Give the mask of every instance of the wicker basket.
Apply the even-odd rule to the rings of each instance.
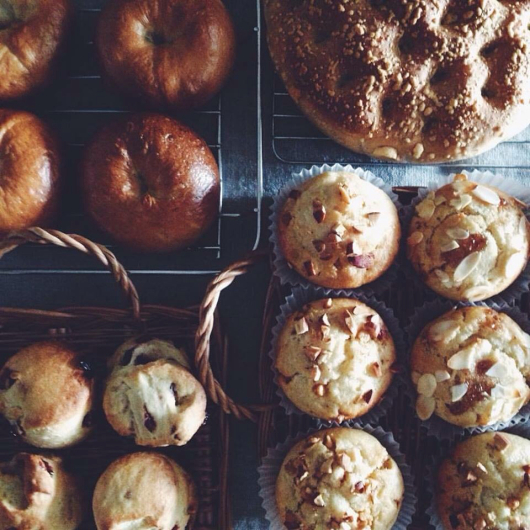
[[[192,352],[199,321],[199,308],[182,309],[153,305],[140,306],[137,292],[126,272],[110,251],[79,236],[68,235],[52,230],[32,229],[14,235],[0,245],[0,255],[26,242],[55,245],[72,248],[95,257],[109,270],[128,300],[128,309],[84,307],[72,307],[49,311],[33,309],[0,308],[0,366],[14,353],[22,347],[32,342],[52,337],[69,342],[84,354],[100,381],[105,376],[105,359],[127,338],[142,333],[171,340]],[[195,530],[227,530],[231,528],[230,509],[228,490],[228,442],[229,436],[227,416],[223,409],[210,403],[208,407],[208,419],[187,446],[166,448],[161,451],[181,463],[193,476],[198,486],[200,505]],[[102,413],[94,419],[97,424],[93,434],[79,446],[55,452],[64,456],[67,463],[75,473],[83,477],[88,498],[98,477],[112,460],[125,453],[140,450],[131,440],[118,436],[105,421]],[[214,320],[212,310],[210,321],[205,328],[208,332],[208,353],[198,357],[198,374],[215,402],[227,371],[227,344],[218,325]],[[5,460],[21,450],[36,451],[12,435],[8,427],[4,424],[0,430],[0,459]],[[95,528],[93,521],[87,521],[83,529]],[[213,377],[214,370],[220,382]]]

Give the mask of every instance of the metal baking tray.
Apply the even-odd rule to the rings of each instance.
[[[104,0],[73,0],[76,7],[75,27],[63,63],[63,67],[53,85],[34,96],[11,106],[35,112],[57,132],[65,147],[66,165],[65,179],[67,183],[62,212],[56,228],[68,233],[77,233],[109,246],[128,270],[138,273],[199,274],[215,272],[241,255],[242,249],[251,250],[259,243],[262,184],[260,148],[259,60],[259,1],[226,0],[226,4],[233,17],[238,39],[238,53],[233,73],[221,94],[197,111],[175,116],[187,124],[205,139],[218,161],[222,180],[222,189],[218,222],[192,247],[167,255],[140,255],[123,250],[95,228],[84,213],[77,185],[80,155],[85,144],[99,127],[121,114],[144,109],[133,107],[105,85],[101,78],[93,41],[95,25]],[[100,272],[91,261],[56,248],[27,245],[0,260],[0,273],[33,273]]]

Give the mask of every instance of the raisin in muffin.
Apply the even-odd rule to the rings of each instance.
[[[446,530],[502,530],[527,528],[529,519],[530,501],[530,441],[522,437],[506,433],[495,433],[489,432],[472,437],[457,445],[453,452],[440,466],[436,488],[436,501],[438,514]]]
[[[386,530],[391,529],[398,516],[404,495],[404,481],[396,463],[376,438],[360,430],[345,428],[335,428],[316,432],[298,443],[289,451],[282,464],[276,484],[276,501],[280,516],[287,529],[309,528],[351,530],[361,528],[369,528],[373,530]]]
[[[356,299],[341,298],[312,301],[289,316],[279,335],[276,346],[276,366],[279,384],[288,398],[302,411],[324,420],[342,421],[363,415],[379,403],[392,380],[396,353],[393,339],[379,314],[370,307]]]
[[[22,349],[9,359],[0,372],[0,412],[11,424],[15,433],[19,435],[28,443],[37,447],[48,448],[60,448],[70,446],[83,440],[90,433],[92,422],[93,389],[94,384],[92,371],[86,361],[66,344],[59,342],[46,341],[32,344]]]
[[[401,232],[396,208],[386,193],[353,172],[325,172],[310,179],[291,191],[280,211],[278,222],[279,243],[285,259],[302,276],[312,282],[328,288],[355,288],[377,279],[390,267],[397,254]]]
[[[139,452],[124,456],[112,463],[101,476],[96,485],[93,498],[93,513],[98,530],[131,529],[147,529],[170,530],[192,528],[197,510],[197,499],[195,486],[191,478],[176,462],[159,453]]]
[[[61,459],[57,457],[22,453],[15,455],[9,462],[0,463],[0,530],[18,529],[37,530],[43,529],[64,530],[76,530],[83,517],[84,507],[83,498],[77,481],[65,470]]]
[[[134,436],[136,443],[145,446],[157,447],[171,445],[184,445],[190,440],[205,420],[207,399],[204,389],[197,379],[192,375],[185,352],[177,348],[169,342],[156,339],[132,339],[123,344],[108,362],[111,372],[106,384],[103,403],[106,416],[112,427],[122,436]]]
[[[454,182],[428,194],[426,198],[415,206],[415,215],[410,224],[407,245],[408,258],[425,283],[438,294],[454,300],[478,301],[496,295],[513,283],[526,266],[529,252],[529,225],[522,209],[523,205],[517,200],[494,188],[470,181],[463,174],[455,176]]]
[[[450,311],[425,326],[413,346],[411,358],[412,378],[418,393],[416,409],[420,419],[427,419],[434,413],[449,423],[466,428],[493,424],[497,422],[510,420],[530,399],[530,337],[508,316],[487,307],[464,307]]]

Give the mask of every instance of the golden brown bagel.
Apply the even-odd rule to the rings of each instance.
[[[173,250],[189,244],[201,235],[212,223],[218,212],[220,186],[218,168],[213,155],[204,141],[188,128],[175,120],[161,115],[144,113],[134,114],[110,124],[99,131],[88,147],[84,156],[82,184],[86,208],[99,227],[120,243],[134,250],[146,252],[161,252]]]
[[[173,108],[179,110],[186,110],[202,105],[221,89],[233,66],[235,51],[235,35],[231,19],[221,0],[111,0],[104,8],[97,27],[96,42],[101,62],[106,76],[115,87],[128,96],[139,99],[152,108]]]
[[[17,98],[25,95],[49,81],[54,69],[57,57],[67,35],[71,19],[72,8],[69,0],[1,0],[0,8],[0,100]]]
[[[53,135],[46,125],[34,115],[26,112],[2,109],[0,113],[0,237],[11,231],[20,230],[31,226],[44,225],[50,222],[56,212],[59,193],[59,183],[60,161],[58,145]]]

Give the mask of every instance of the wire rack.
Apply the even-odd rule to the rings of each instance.
[[[83,211],[77,181],[81,153],[92,135],[103,125],[117,116],[143,109],[133,109],[130,104],[106,86],[101,76],[93,38],[98,17],[105,0],[76,0],[76,14],[75,29],[64,60],[63,70],[54,85],[26,101],[18,102],[17,106],[36,113],[55,130],[64,145],[66,189],[58,228],[66,232],[82,234],[111,248],[128,269],[134,272],[153,273],[198,274],[215,272],[221,268],[223,263],[234,258],[224,247],[230,227],[244,222],[246,227],[246,246],[249,251],[259,243],[262,186],[261,159],[255,162],[256,168],[252,175],[243,176],[233,170],[233,162],[224,156],[226,142],[233,134],[224,127],[225,101],[236,96],[236,90],[225,90],[199,110],[176,116],[204,138],[218,162],[221,180],[221,189],[218,222],[193,246],[167,256],[138,256],[121,249],[94,227]],[[79,272],[83,261],[58,265],[57,250],[38,246],[40,253],[37,260],[32,259],[36,246],[16,252],[16,257],[9,256],[0,263],[0,272]],[[259,23],[254,27],[239,29],[239,35],[245,41],[251,41],[256,57],[259,44]],[[231,178],[244,179],[243,186],[244,192],[240,194],[241,182],[230,182]],[[39,269],[29,268],[29,264],[39,262]],[[257,116],[248,116],[257,127]],[[256,100],[257,113],[262,111]],[[228,0],[227,5],[238,3]],[[248,155],[256,159],[257,153]],[[256,15],[260,11],[256,3]],[[234,77],[239,73],[236,67]]]
[[[530,176],[530,128],[511,140],[503,143],[494,149],[482,155],[469,160],[453,162],[434,166],[402,164],[375,160],[365,155],[356,154],[341,146],[320,132],[300,111],[289,95],[281,79],[275,74],[273,83],[272,106],[272,151],[278,162],[286,164],[306,165],[320,165],[326,163],[339,163],[357,165],[381,172],[393,172],[389,175],[394,185],[421,184],[421,180],[434,177],[443,173],[472,168],[501,172],[507,176],[519,178]]]

